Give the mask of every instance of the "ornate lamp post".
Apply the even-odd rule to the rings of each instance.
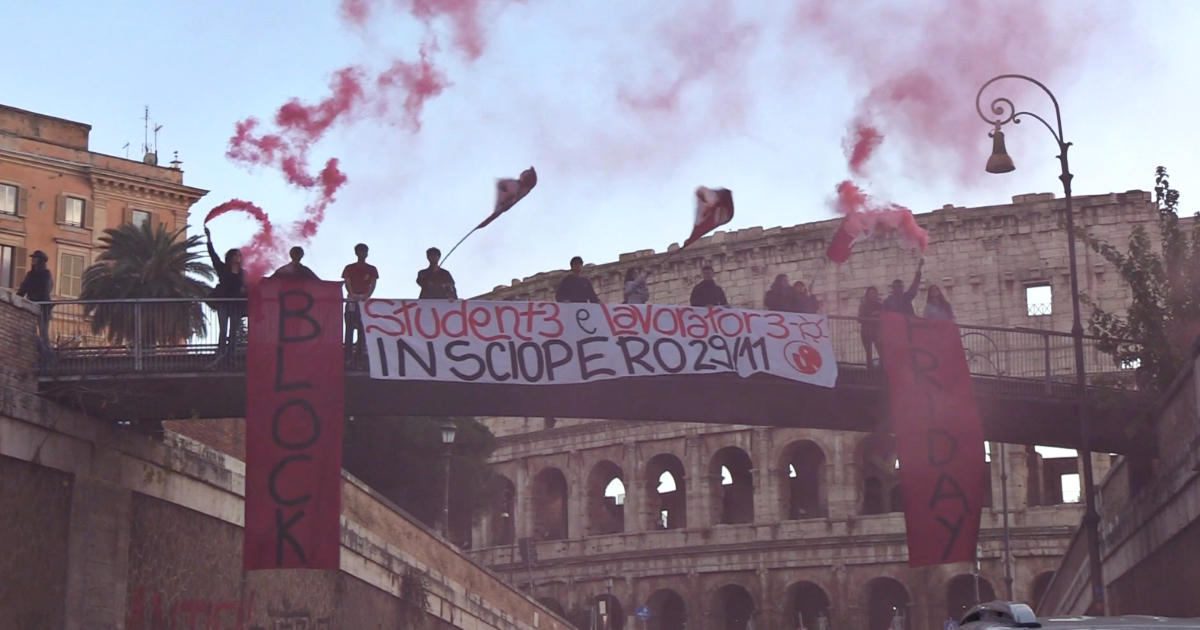
[[[1071,182],[1073,177],[1069,170],[1067,154],[1071,143],[1065,142],[1062,129],[1061,113],[1057,99],[1045,85],[1027,76],[1016,74],[1004,74],[991,79],[982,86],[977,95],[976,104],[978,115],[995,129],[989,134],[993,139],[993,152],[986,164],[986,172],[1000,174],[1015,170],[1014,162],[1006,151],[1002,126],[1010,122],[1018,124],[1025,115],[1042,123],[1050,132],[1058,144],[1061,169],[1060,179],[1064,187],[1071,298],[1073,313],[1072,333],[1077,384],[1078,420],[1080,428],[1080,454],[1082,458],[1085,504],[1083,523],[1088,543],[1093,605],[1104,611],[1105,607],[1098,532],[1099,516],[1095,506],[1095,494],[1090,445],[1090,427],[1085,406],[1086,380],[1076,254]],[[983,93],[992,84],[1003,79],[1017,79],[1031,83],[1042,89],[1050,98],[1055,108],[1056,126],[1051,126],[1042,116],[1026,111],[1017,111],[1012,101],[1003,97],[995,98],[989,106],[990,118],[981,106]]]
[[[455,440],[457,427],[453,420],[445,419],[440,424],[442,442],[444,446],[444,467],[445,481],[442,526],[442,534],[444,539],[449,540],[449,515],[450,493],[450,468],[452,448]]]

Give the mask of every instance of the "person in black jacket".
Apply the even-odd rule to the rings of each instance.
[[[428,267],[419,271],[416,281],[421,288],[419,299],[446,299],[453,300],[458,299],[454,280],[450,272],[439,265],[441,254],[440,250],[434,246],[427,250]]]
[[[794,289],[791,285],[786,274],[778,274],[771,286],[764,296],[764,305],[767,310],[786,312],[797,312],[797,304],[796,293]]]
[[[218,255],[212,243],[210,230],[206,227],[205,232],[208,250],[212,265],[218,276],[218,284],[209,294],[210,298],[220,300],[209,304],[217,313],[219,327],[217,353],[218,361],[228,348],[234,347],[242,329],[242,319],[246,313],[245,300],[247,292],[241,251],[236,248],[228,250],[223,261]],[[226,301],[232,299],[243,300],[239,302]]]
[[[694,307],[725,306],[729,305],[724,291],[714,280],[715,273],[713,267],[706,264],[702,269],[702,281],[693,288],[689,304]]]
[[[31,301],[40,303],[39,334],[42,350],[47,352],[51,351],[48,330],[52,307],[51,300],[54,284],[53,275],[47,267],[48,257],[44,252],[38,250],[31,253],[32,264],[18,290],[17,295]]]
[[[575,255],[570,262],[571,272],[561,280],[556,292],[556,302],[565,303],[600,303],[599,299],[590,280],[581,275],[583,261],[581,257]]]
[[[300,262],[304,256],[304,251],[302,247],[294,246],[289,251],[290,262],[279,268],[272,274],[271,278],[284,277],[288,277],[299,278],[309,280],[319,280],[319,277],[309,268]]]
[[[819,312],[819,302],[816,297],[809,292],[806,284],[802,281],[796,281],[793,285],[796,303],[796,313],[815,314]]]

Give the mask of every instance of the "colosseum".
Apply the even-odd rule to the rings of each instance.
[[[977,563],[908,568],[896,453],[890,434],[732,425],[608,421],[540,418],[484,418],[499,441],[492,461],[506,489],[473,528],[470,554],[585,630],[866,630],[938,628],[977,601],[1006,596],[1036,604],[1080,522],[1077,457],[1042,455],[1035,444],[987,444],[990,496],[986,497]],[[1048,193],[1015,196],[1011,205],[968,208],[949,206],[916,217],[930,235],[922,286],[939,285],[953,304],[960,325],[1070,331],[1071,313],[1063,201]],[[828,315],[853,316],[866,287],[911,280],[919,256],[885,239],[860,244],[848,264],[827,264],[824,254],[835,220],[792,227],[717,232],[677,255],[641,251],[622,255],[618,261],[584,268],[603,300],[620,302],[625,271],[636,266],[650,271],[651,303],[686,303],[703,265],[710,265],[734,306],[762,308],[764,292],[777,273],[808,282]],[[1133,224],[1155,225],[1156,209],[1149,192],[1133,191],[1075,198],[1076,219],[1091,233],[1124,248]],[[1078,257],[1081,291],[1103,308],[1122,309],[1130,293],[1111,266],[1082,245]],[[551,300],[562,271],[543,273],[496,289],[480,299]],[[1070,377],[1070,350],[1055,356],[1053,370]],[[1097,480],[1104,478],[1112,457],[1093,454]],[[1006,563],[1004,517],[1008,516],[1010,553]]]

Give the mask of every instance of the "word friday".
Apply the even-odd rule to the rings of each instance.
[[[736,373],[744,378],[760,372],[823,387],[834,387],[838,375],[827,319],[824,315],[771,312],[727,308],[654,305],[565,304],[538,302],[488,302],[433,300],[368,300],[363,311],[363,322],[368,342],[371,377],[381,379],[524,384],[573,384],[605,379],[685,374]]]

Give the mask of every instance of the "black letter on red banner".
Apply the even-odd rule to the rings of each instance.
[[[245,520],[243,562],[245,570],[292,568],[339,569],[340,561],[341,470],[344,403],[341,283],[287,279],[265,279],[251,291],[247,357],[246,462]]]
[[[912,319],[897,314],[883,313],[880,324],[880,353],[886,370],[900,466],[900,476],[903,489],[910,567],[917,567],[973,560],[978,535],[985,466],[982,425],[958,328],[954,322]]]

